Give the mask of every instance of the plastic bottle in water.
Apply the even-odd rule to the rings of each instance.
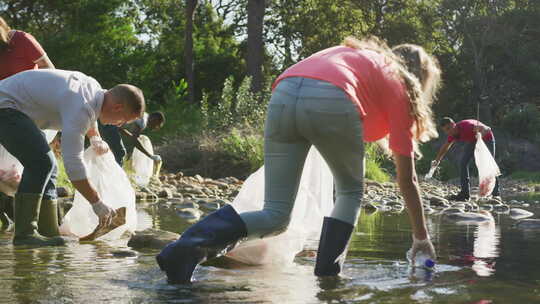
[[[427,255],[421,252],[417,252],[414,263],[413,265],[412,260],[412,249],[408,249],[406,256],[409,263],[414,267],[421,267],[427,269],[433,269],[435,265],[435,261],[433,260]]]
[[[425,176],[425,179],[430,179],[432,178],[434,173],[436,172],[434,171],[438,168],[436,166],[432,166],[429,171]]]

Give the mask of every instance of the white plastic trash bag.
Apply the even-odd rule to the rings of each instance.
[[[326,163],[316,149],[312,147],[306,159],[299,188],[288,229],[282,234],[272,237],[247,241],[240,244],[226,255],[228,257],[240,262],[251,265],[262,265],[287,266],[292,263],[296,254],[305,248],[307,240],[319,238],[324,216],[329,216],[333,207],[333,177]],[[264,168],[263,166],[246,180],[236,198],[231,204],[238,213],[249,211],[262,210],[264,202]]]
[[[134,232],[137,225],[137,218],[135,200],[135,193],[125,172],[116,162],[112,153],[108,151],[105,155],[98,156],[93,148],[89,147],[84,153],[84,160],[86,167],[89,180],[99,194],[102,201],[115,210],[122,207],[126,207],[126,223],[121,226],[98,238],[101,240],[115,240],[120,238],[125,231]],[[76,191],[72,208],[68,212],[65,216],[60,229],[61,234],[66,235],[74,235],[78,237],[83,237],[92,233],[98,225],[99,220],[88,201],[78,192]]]
[[[496,182],[496,177],[501,175],[499,168],[496,162],[482,139],[481,136],[477,135],[477,140],[474,153],[475,161],[478,170],[479,182],[479,197],[485,197],[491,194],[495,186]]]
[[[22,164],[12,155],[0,144],[0,191],[10,196],[14,196],[16,192],[22,176],[23,168]],[[44,130],[48,144],[52,141],[56,135],[57,131],[55,130]]]
[[[147,156],[136,148],[134,148],[132,158],[132,167],[134,171],[134,180],[137,185],[143,187],[148,185],[153,173],[153,167],[154,163],[152,159]],[[148,153],[153,154],[153,149],[152,144],[149,138],[144,135],[140,135],[138,139],[139,139],[142,145],[147,151]]]

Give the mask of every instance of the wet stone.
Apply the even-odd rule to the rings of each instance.
[[[186,209],[199,209],[199,205],[196,203],[192,201],[182,201],[184,202],[174,204],[174,206],[177,210]]]
[[[164,188],[157,194],[159,198],[171,198],[173,197],[171,189],[167,188]]]
[[[193,221],[197,220],[202,216],[203,212],[198,209],[192,208],[184,208],[186,209],[177,210],[177,215],[187,220],[189,220]]]
[[[445,199],[437,196],[433,196],[429,199],[431,207],[432,206],[444,207],[448,207],[450,205],[448,201],[448,200]]]
[[[204,203],[199,203],[202,208],[209,210],[216,210],[220,208],[221,206],[221,204],[217,201],[205,202],[207,201],[202,200],[198,202],[202,202]]]
[[[505,213],[509,212],[510,208],[509,206],[505,205],[494,205],[493,208],[494,211],[500,213]]]
[[[471,224],[480,223],[492,220],[493,219],[490,215],[486,214],[469,212],[463,212],[461,213],[454,213],[448,214],[444,217],[451,221],[455,221],[457,225],[458,224]]]
[[[156,229],[151,228],[141,231],[136,231],[134,235],[130,239],[127,245],[135,249],[145,248],[162,249],[168,244],[179,239],[180,235],[172,232]]]
[[[463,213],[465,212],[464,208],[454,207],[450,207],[443,210],[442,209],[442,214],[454,214]]]
[[[523,209],[517,208],[511,208],[509,212],[510,217],[511,217],[514,219],[520,219],[530,217],[534,215],[534,213],[528,211]]]
[[[138,255],[137,252],[136,252],[132,250],[115,250],[110,252],[114,257],[135,257]]]

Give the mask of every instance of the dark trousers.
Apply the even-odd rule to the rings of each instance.
[[[462,192],[470,196],[470,183],[469,166],[470,160],[474,157],[474,153],[476,142],[469,142],[465,143],[464,150],[460,164],[461,193]],[[484,141],[488,149],[495,158],[495,139],[488,141]],[[499,196],[499,182],[497,177],[495,186],[492,192],[492,196]]]
[[[28,116],[21,112],[13,109],[0,109],[0,142],[8,152],[20,161],[24,168],[18,192],[25,193],[42,194],[45,199],[57,199],[56,185],[57,175],[57,169],[56,160],[53,152],[47,143],[45,135]]]
[[[112,125],[105,125],[99,124],[99,131],[102,138],[108,145],[114,156],[117,163],[122,167],[124,158],[126,154],[126,149],[120,134],[119,127]]]

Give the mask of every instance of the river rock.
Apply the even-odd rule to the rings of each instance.
[[[177,210],[176,214],[190,222],[195,221],[197,221],[201,217],[203,213],[201,210],[193,208],[184,208],[186,209]]]
[[[429,199],[431,208],[432,207],[440,207],[445,208],[450,206],[449,201],[441,197],[435,196],[431,196]]]
[[[502,205],[493,205],[493,211],[494,211],[498,213],[508,213],[510,209],[510,207],[506,205],[500,204]]]
[[[199,209],[199,205],[196,203],[192,201],[183,201],[179,203],[175,203],[174,206],[176,210],[189,209]]]
[[[465,213],[465,209],[463,208],[453,206],[442,210],[441,213],[446,215],[455,214]]]
[[[135,257],[138,255],[137,252],[136,252],[132,250],[127,250],[123,249],[121,250],[115,250],[110,252],[112,256],[117,257]]]
[[[521,219],[533,216],[534,215],[533,213],[523,209],[517,208],[511,208],[509,212],[510,217],[513,219]]]
[[[66,197],[71,196],[70,190],[64,187],[57,187],[57,193],[58,197]]]
[[[212,211],[221,208],[221,205],[219,200],[207,201],[203,200],[199,200],[198,203],[199,204],[201,208]]]
[[[172,232],[151,228],[145,230],[141,231],[136,231],[129,240],[127,245],[135,249],[145,248],[160,249],[164,248],[169,243],[177,240],[181,235]]]
[[[169,188],[162,188],[161,191],[159,191],[157,195],[158,195],[159,198],[171,198],[173,197],[173,193],[171,189]]]
[[[455,213],[447,214],[446,213],[445,218],[450,221],[455,221],[456,224],[475,224],[482,223],[488,221],[493,220],[493,217],[488,213],[490,212],[482,211],[478,213],[469,212]]]
[[[141,191],[137,191],[139,192],[136,192],[136,200],[145,200],[147,196],[147,193]]]
[[[480,205],[480,209],[483,210],[488,211],[492,211],[493,209],[493,205],[489,204],[482,204],[484,205]]]

